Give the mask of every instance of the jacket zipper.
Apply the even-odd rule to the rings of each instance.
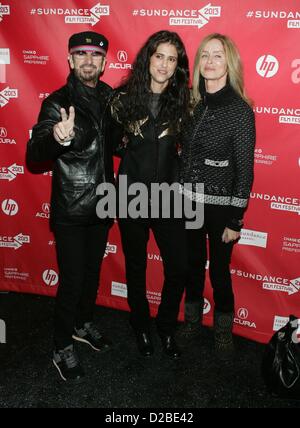
[[[108,98],[102,115],[99,128],[98,124],[94,118],[92,118],[94,122],[96,130],[97,130],[99,136],[100,135],[101,137],[101,128],[103,131],[103,121],[106,111],[113,96],[113,94],[111,94]],[[105,161],[105,154],[106,154],[105,150],[106,130],[104,129],[102,141],[103,142],[102,147],[102,169],[103,173],[102,175],[103,183],[106,183]]]

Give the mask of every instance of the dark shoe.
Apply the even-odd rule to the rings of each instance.
[[[143,357],[151,357],[154,353],[154,349],[151,337],[149,333],[145,332],[139,332],[135,331],[136,338],[137,344],[139,351]]]
[[[163,348],[164,353],[169,357],[172,359],[179,359],[181,356],[181,352],[177,345],[177,344],[173,336],[169,335],[160,335],[161,340]]]
[[[79,329],[74,328],[76,329],[73,335],[73,339],[79,342],[87,344],[93,349],[98,352],[102,352],[106,351],[110,349],[112,345],[112,343],[102,335],[100,333],[96,327],[93,323],[86,323],[83,328]]]
[[[177,332],[177,336],[179,340],[184,341],[188,341],[193,339],[197,337],[201,334],[201,330],[203,318],[203,310],[204,300],[201,300],[201,302],[185,302],[185,319],[184,323],[182,323]]]
[[[63,381],[68,382],[72,382],[76,383],[81,381],[84,376],[84,372],[82,368],[77,354],[72,344],[70,346],[58,351],[54,351],[53,356],[53,363],[60,375]]]
[[[232,332],[234,319],[234,313],[227,313],[219,312],[215,311],[214,317],[215,343],[215,348],[216,354],[219,359],[224,362],[232,360],[235,354],[235,350],[233,340],[233,336]]]

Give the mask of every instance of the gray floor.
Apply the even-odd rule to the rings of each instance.
[[[213,350],[213,337],[211,329],[204,329],[202,337],[187,347],[180,362],[172,362],[162,354],[160,344],[154,329],[154,339],[156,347],[156,355],[149,360],[142,359],[137,352],[133,335],[127,321],[128,317],[127,313],[105,308],[97,308],[96,323],[115,343],[112,351],[99,355],[84,345],[78,345],[78,350],[87,374],[85,383],[72,388],[61,383],[51,361],[51,337],[54,302],[52,298],[11,293],[0,295],[0,319],[5,319],[7,326],[7,345],[0,345],[0,408],[71,408],[75,407],[88,408],[156,408],[160,409],[201,408],[291,408],[300,407],[300,402],[275,399],[267,394],[259,372],[264,346],[236,337],[238,353],[236,360],[231,364],[222,366],[215,360]]]

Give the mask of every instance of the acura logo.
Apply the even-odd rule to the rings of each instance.
[[[126,51],[119,51],[118,54],[118,60],[119,62],[123,62],[123,63],[127,62],[128,58],[128,55]]]
[[[6,138],[7,136],[7,131],[4,127],[0,127],[0,137],[2,138]]]
[[[242,309],[239,309],[238,313],[238,317],[241,319],[246,320],[248,318],[249,314],[248,310],[244,308],[240,308]]]
[[[42,207],[44,213],[49,214],[50,212],[50,204],[48,203],[44,203]]]

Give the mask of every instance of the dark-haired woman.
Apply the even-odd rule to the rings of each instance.
[[[138,54],[132,72],[124,86],[117,91],[112,103],[112,116],[121,129],[125,138],[126,146],[119,170],[119,191],[120,189],[120,179],[126,177],[128,187],[136,183],[143,183],[150,192],[151,185],[166,183],[170,185],[178,181],[178,144],[180,143],[181,127],[188,115],[189,99],[189,91],[188,87],[189,77],[188,59],[183,43],[177,34],[167,31],[160,31],[149,38]],[[151,194],[146,202],[149,208],[149,218],[136,218],[119,218],[119,223],[126,262],[126,272],[128,292],[128,301],[131,311],[130,321],[136,336],[138,348],[143,356],[151,356],[154,352],[150,329],[150,312],[146,292],[147,246],[151,229],[163,259],[165,281],[163,286],[161,303],[159,307],[156,322],[164,352],[170,357],[175,359],[180,357],[180,352],[175,341],[174,336],[186,275],[186,256],[184,219],[165,218],[160,208],[158,218],[151,215]]]

